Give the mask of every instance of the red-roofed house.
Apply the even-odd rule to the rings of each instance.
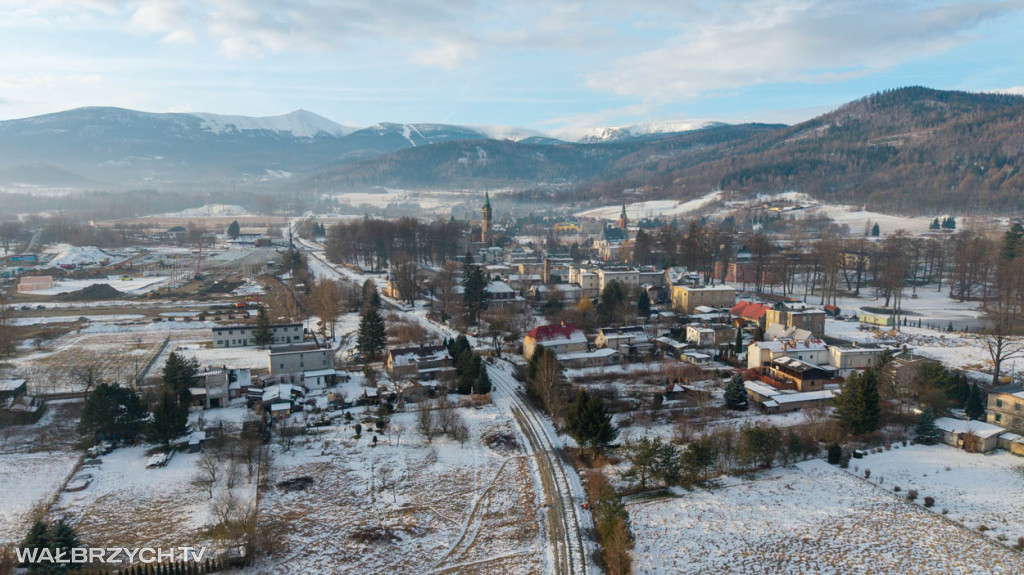
[[[586,351],[588,346],[587,338],[579,328],[572,324],[563,323],[540,326],[532,330],[523,338],[523,354],[526,359],[530,359],[537,345],[541,345],[546,348],[551,349],[557,354],[563,354]]]
[[[761,327],[765,327],[767,312],[769,308],[766,305],[747,301],[741,301],[731,308],[730,313],[733,317],[756,323]]]

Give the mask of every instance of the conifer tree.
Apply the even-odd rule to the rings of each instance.
[[[357,339],[357,348],[362,355],[370,360],[375,360],[386,347],[386,330],[385,323],[377,308],[371,306],[363,315],[360,321],[359,329]]]
[[[922,411],[915,428],[915,442],[922,443],[928,445],[935,444],[941,436],[941,431],[935,426],[935,415],[932,408],[928,407]]]
[[[865,372],[852,374],[843,385],[840,395],[834,401],[836,408],[836,415],[843,427],[852,434],[859,435],[877,430],[880,416],[880,398],[878,389],[877,376],[874,370],[866,370]]]
[[[977,383],[973,383],[970,389],[970,392],[965,405],[965,411],[968,417],[973,420],[983,420],[985,415],[985,394],[979,387]]]
[[[651,313],[651,302],[646,290],[641,290],[638,300],[638,314],[646,323]]]
[[[581,389],[578,393],[575,401],[566,414],[566,429],[569,435],[582,447],[590,447],[596,453],[597,449],[610,443],[618,436],[619,430],[612,425],[611,416],[607,411],[603,401],[600,397],[590,395]]]
[[[726,407],[733,410],[745,411],[749,408],[748,398],[742,378],[738,376],[734,376],[727,384],[725,392],[725,399]]]
[[[253,343],[261,347],[267,347],[273,343],[273,338],[269,316],[266,309],[262,306],[258,308],[255,328],[253,334]]]
[[[880,228],[877,222],[872,226],[871,235],[874,237],[879,237],[880,235]]]
[[[237,220],[233,220],[229,225],[226,232],[229,237],[233,239],[237,238],[240,234],[240,226]]]

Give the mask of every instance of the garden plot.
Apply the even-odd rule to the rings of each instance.
[[[926,446],[916,445],[893,450],[870,454],[861,460],[851,460],[850,472],[854,472],[853,465],[860,467],[856,472],[863,476],[864,470],[870,470],[869,481],[888,491],[899,485],[903,495],[912,489],[918,492],[917,505],[924,505],[924,497],[932,497],[935,501],[932,513],[947,511],[947,518],[976,530],[983,526],[985,536],[1014,545],[1024,534],[1024,458],[1001,451],[986,455],[975,454],[943,445]]]
[[[481,434],[500,429],[515,436],[514,423],[492,405],[479,410],[459,409],[470,428],[470,439],[464,447],[446,437],[437,437],[429,444],[416,430],[414,413],[394,414],[390,425],[404,427],[400,445],[392,445],[381,435],[375,448],[368,432],[357,442],[350,427],[327,428],[323,434],[307,437],[286,451],[276,444],[270,483],[303,477],[313,478],[310,488],[290,492],[274,486],[261,499],[261,524],[280,525],[282,551],[251,568],[251,573],[541,573],[544,569],[544,550],[530,461],[521,448],[493,449],[482,444]],[[391,443],[398,441],[392,431]]]
[[[628,504],[636,540],[636,573],[694,573],[773,574],[916,573],[947,574],[987,573],[1006,574],[1024,572],[1024,556],[993,543],[897,496],[816,459],[748,481],[729,481],[728,486],[712,490],[679,491],[677,497],[655,500],[637,500]],[[893,458],[902,457],[907,450],[893,451]]]
[[[161,347],[166,333],[139,332],[133,333],[70,334],[58,339],[53,348],[33,353],[17,359],[15,363],[18,376],[28,378],[29,394],[47,394],[77,392],[84,391],[81,373],[90,368],[94,368],[97,381],[116,382],[127,384],[133,381],[137,366],[140,372]]]
[[[164,468],[146,469],[146,447],[119,448],[102,457],[102,465],[83,468],[83,472],[91,474],[94,479],[82,492],[64,492],[51,510],[51,518],[70,517],[83,541],[94,547],[137,547],[218,546],[207,532],[217,523],[214,505],[228,492],[223,477],[219,480],[212,499],[204,489],[191,484],[198,471],[199,454],[176,453]],[[242,476],[231,492],[240,506],[252,505],[256,489],[256,482],[248,483],[242,469]]]
[[[45,506],[63,486],[65,481],[74,469],[79,458],[79,454],[68,451],[56,452],[10,453],[0,454],[0,494],[0,545],[19,542],[23,539],[33,519],[33,511],[42,505]]]

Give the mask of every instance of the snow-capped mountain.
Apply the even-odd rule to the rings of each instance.
[[[703,120],[665,122],[657,123],[641,123],[622,126],[602,127],[588,129],[576,140],[582,143],[604,143],[657,135],[684,132],[722,125],[723,123]]]
[[[234,131],[243,131],[262,130],[285,133],[289,133],[293,136],[311,138],[324,134],[336,137],[342,137],[357,130],[359,128],[344,126],[314,113],[301,109],[290,113],[276,116],[262,117],[256,117],[202,113],[188,114],[201,119],[203,127],[217,134]]]

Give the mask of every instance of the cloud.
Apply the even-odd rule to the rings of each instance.
[[[428,67],[436,67],[450,70],[461,67],[466,60],[474,56],[476,51],[472,44],[443,40],[434,43],[434,47],[414,52],[411,58],[416,63]]]
[[[1017,95],[1024,95],[1024,86],[1017,86],[996,90],[993,92],[999,93]]]
[[[844,0],[789,0],[781,2],[739,1],[718,8],[713,15],[694,13],[680,20],[677,32],[659,47],[615,60],[608,69],[589,74],[585,84],[595,89],[657,101],[693,99],[713,92],[769,83],[824,83],[839,82],[867,75],[918,58],[940,53],[970,40],[968,33],[980,24],[1022,8],[1020,0],[1001,2],[967,2],[935,3]]]
[[[191,24],[187,10],[183,4],[170,0],[145,0],[135,7],[131,19],[131,25],[138,28],[147,33],[162,36],[161,41],[168,43],[186,43],[193,42],[197,39],[197,35]]]

